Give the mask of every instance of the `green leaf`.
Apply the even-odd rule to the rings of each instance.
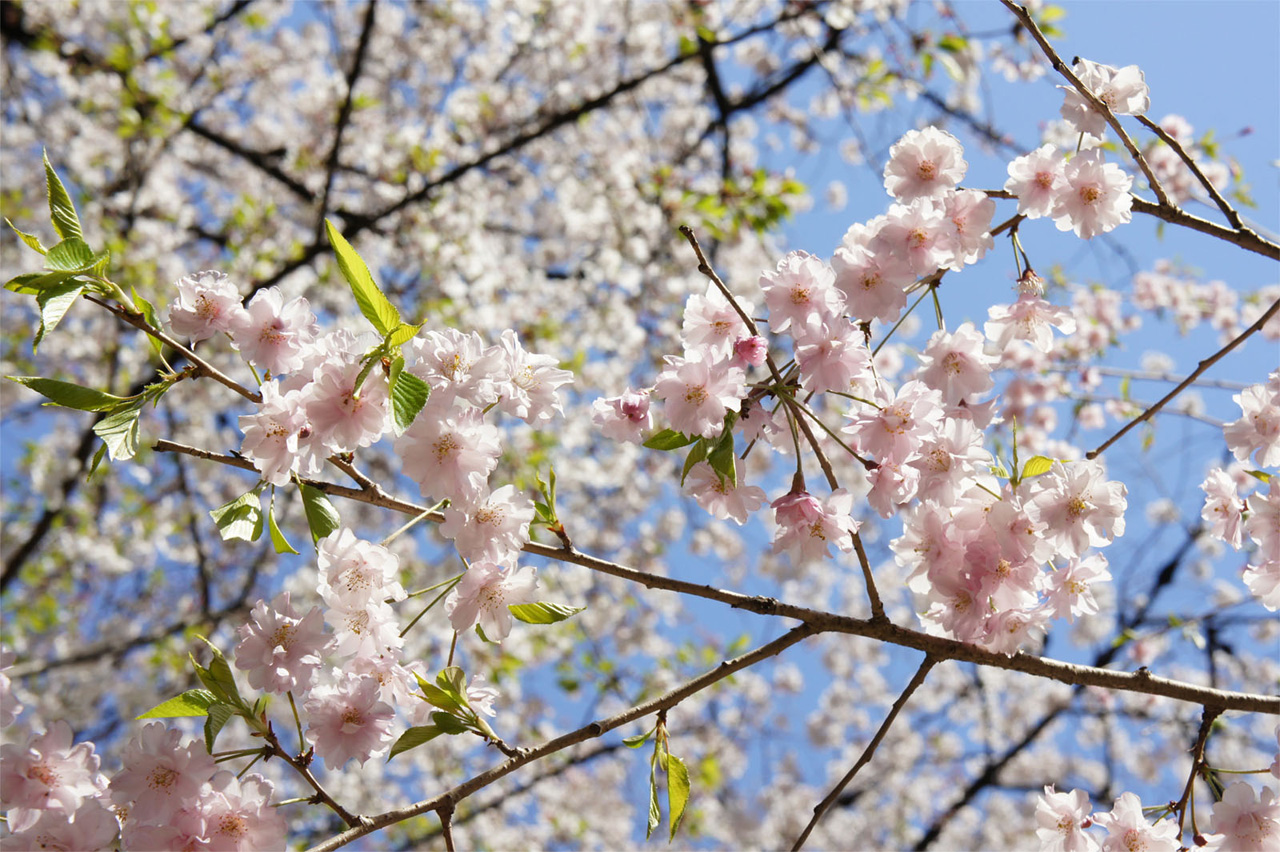
[[[391,400],[397,433],[401,434],[408,428],[425,405],[430,395],[430,386],[422,379],[411,372],[401,370],[391,387]]]
[[[453,715],[438,711],[431,714],[433,724],[439,728],[443,734],[454,735],[465,733],[472,730],[472,726]]]
[[[256,490],[252,490],[209,512],[210,517],[214,520],[224,541],[234,540],[255,541],[260,537],[263,527],[263,514],[261,508],[259,495]]]
[[[350,285],[361,312],[382,336],[386,336],[402,325],[399,312],[388,300],[375,283],[367,266],[354,249],[327,219],[326,228],[330,242],[334,249],[340,270]]]
[[[1259,470],[1252,470],[1248,471],[1248,474],[1264,483],[1269,483],[1272,477],[1272,474]]]
[[[230,704],[234,708],[241,708],[245,706],[237,687],[230,665],[220,650],[206,639],[201,637],[212,653],[212,659],[207,669],[203,669],[196,663],[197,673],[208,689],[213,692],[220,702]]]
[[[136,403],[132,403],[127,407],[116,410],[93,426],[93,431],[103,440],[112,461],[131,459],[136,454],[139,432],[139,418],[143,400],[139,399]]]
[[[61,285],[76,274],[65,272],[38,272],[34,273],[25,273],[14,277],[5,284],[5,288],[13,292],[25,295],[37,295],[47,289]]]
[[[402,734],[393,745],[388,756],[388,761],[399,754],[424,744],[444,733],[439,727],[433,724],[411,727]]]
[[[100,412],[115,409],[127,400],[126,398],[66,382],[38,377],[29,377],[9,376],[7,378],[30,388],[50,400],[46,405],[54,404],[76,410]]]
[[[1041,475],[1048,472],[1052,467],[1053,460],[1043,456],[1037,455],[1027,460],[1022,470],[1021,479],[1025,479]]]
[[[74,302],[78,299],[85,288],[85,284],[74,281],[69,281],[61,285],[40,291],[36,297],[41,317],[41,321],[33,340],[33,352],[37,351],[38,347],[44,336],[56,327]]]
[[[731,431],[726,431],[715,447],[708,455],[707,461],[716,472],[720,476],[729,482],[731,486],[737,487],[736,464],[734,449],[734,439]]]
[[[161,328],[153,305],[138,293],[135,286],[132,290],[132,300],[145,321],[153,328]],[[158,357],[162,354],[163,344],[152,335],[145,336],[154,354]]]
[[[666,451],[677,449],[693,443],[697,438],[687,436],[670,429],[665,429],[651,437],[643,443],[644,447],[657,450]]]
[[[38,237],[24,232],[19,229],[6,217],[5,222],[18,236],[27,246],[43,255],[48,251],[42,244]]]
[[[339,515],[333,505],[321,491],[304,483],[300,483],[300,489],[303,501],[304,509],[314,543],[327,536],[338,529],[341,523]]]
[[[948,33],[940,38],[938,42],[939,48],[950,53],[957,53],[962,52],[967,48],[968,42],[964,37],[952,33]]]
[[[288,553],[297,555],[298,551],[292,546],[278,526],[274,513],[274,501],[273,499],[267,514],[268,529],[275,553]]]
[[[1007,468],[1000,464],[990,466],[990,470],[991,474],[999,478],[1008,479],[1010,474]]]
[[[431,683],[422,682],[420,685],[423,693],[423,698],[432,705],[450,714],[461,713],[465,711],[465,704],[455,695]]]
[[[436,677],[436,684],[443,690],[457,697],[460,702],[466,703],[465,695],[467,682],[466,675],[462,668],[455,666],[450,666],[440,671]]]
[[[653,832],[659,824],[661,817],[658,802],[656,775],[656,761],[651,761],[650,781],[649,790],[649,809],[646,836],[646,841],[650,838]]]
[[[586,607],[568,607],[557,604],[545,602],[538,602],[527,604],[508,605],[508,609],[517,620],[531,624],[551,624],[565,620],[582,611]]]
[[[402,322],[399,326],[388,335],[387,340],[388,345],[392,347],[400,346],[412,339],[422,327],[422,324],[415,325]]]
[[[674,839],[685,810],[690,794],[690,784],[688,771],[683,761],[674,755],[669,754],[667,764],[667,784],[670,832],[669,842]]]
[[[61,238],[65,239],[74,238],[83,239],[83,233],[73,204],[64,186],[51,165],[45,151],[44,156],[44,164],[46,172],[47,191],[52,223]]]
[[[687,455],[682,471],[680,482],[682,487],[688,475],[695,466],[706,458],[708,452],[707,439],[699,438]]]
[[[629,748],[635,749],[641,747],[652,735],[656,728],[635,736],[624,738],[622,742]]]
[[[85,272],[92,268],[96,262],[94,253],[88,244],[78,237],[71,237],[61,241],[49,249],[45,262],[45,268],[51,271],[59,271],[77,273]]]
[[[198,689],[191,689],[156,706],[141,715],[137,716],[135,720],[158,718],[194,717],[208,715],[209,707],[217,701],[216,696],[210,691]]]
[[[208,708],[208,714],[204,727],[204,734],[208,753],[212,754],[216,740],[221,730],[229,720],[238,714],[234,707],[225,703],[215,703]]]

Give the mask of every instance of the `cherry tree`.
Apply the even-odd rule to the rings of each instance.
[[[1193,115],[1164,114],[1141,69],[1119,57],[1062,57],[1063,8],[1001,1],[1001,26],[984,33],[965,24],[966,7],[902,2],[291,4],[211,2],[3,4],[6,173],[4,624],[0,631],[0,846],[12,849],[639,846],[838,848],[1271,849],[1280,841],[1277,619],[1280,596],[1279,240],[1254,220],[1245,164]],[[785,224],[820,202],[799,175],[834,150],[884,192],[840,218],[839,245],[812,245]],[[1168,242],[1189,234],[1272,278],[1228,283],[1130,244],[1153,231]],[[998,128],[983,97],[993,74],[1026,85],[1040,112]],[[1093,282],[1061,257],[1081,251],[1122,263],[1125,274]],[[1153,344],[1195,350],[1193,369],[1158,353],[1131,354]],[[844,210],[846,187],[832,181],[825,201]]]

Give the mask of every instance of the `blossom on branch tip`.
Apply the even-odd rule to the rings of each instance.
[[[499,343],[495,348],[502,353],[502,369],[495,377],[495,389],[499,396],[499,406],[504,412],[535,426],[546,424],[557,414],[563,414],[562,404],[556,389],[573,381],[573,372],[558,368],[558,360],[552,356],[527,352],[513,329],[503,330]]]
[[[1083,790],[1073,790],[1069,793],[1057,793],[1053,785],[1044,787],[1044,794],[1037,802],[1035,816],[1038,827],[1035,832],[1041,843],[1040,852],[1098,852],[1100,843],[1085,831],[1092,825],[1089,797]]]
[[[1059,150],[1051,145],[1044,145],[1036,150],[1013,160],[1007,167],[1009,177],[1004,186],[1005,190],[1014,194],[1018,200],[1018,213],[1032,219],[1050,215],[1051,211],[1059,193],[1066,188],[1065,167],[1066,161]]]
[[[963,158],[963,147],[956,137],[935,127],[929,126],[919,130],[910,130],[891,147],[889,160],[884,171],[884,182],[888,193],[904,203],[922,197],[940,197],[955,189],[967,170],[967,163]]]
[[[1084,59],[1078,59],[1072,68],[1080,82],[1116,115],[1144,115],[1150,105],[1149,91],[1142,71],[1134,64],[1119,69]],[[1060,113],[1078,132],[1100,138],[1104,135],[1107,125],[1105,116],[1096,110],[1074,86],[1059,86],[1065,93]]]
[[[168,309],[168,321],[173,333],[196,342],[209,338],[219,333],[228,333],[248,319],[238,290],[224,273],[208,270],[185,276],[176,283],[178,294]]]
[[[402,461],[403,472],[418,483],[423,494],[469,503],[478,503],[488,492],[488,476],[495,469],[502,451],[497,428],[484,422],[478,409],[439,408],[429,404],[395,443],[395,449]]]
[[[249,301],[245,311],[237,316],[231,329],[232,340],[246,361],[274,374],[287,373],[301,369],[304,364],[304,352],[317,335],[316,319],[305,298],[297,297],[285,303],[278,288],[272,287],[260,291]]]
[[[453,540],[461,556],[468,560],[504,563],[514,558],[529,539],[529,526],[535,515],[533,502],[524,494],[516,492],[514,485],[505,485],[494,491],[482,502],[473,506],[451,504],[443,510],[444,520],[440,527],[441,534]]]
[[[5,809],[9,831],[18,832],[32,826],[44,810],[59,810],[70,816],[84,801],[100,797],[107,789],[108,779],[99,772],[100,760],[91,742],[73,743],[73,729],[64,721],[58,720],[51,723],[45,733],[34,736],[26,746],[16,742],[0,745],[0,809]]]
[[[739,525],[745,524],[751,513],[758,509],[767,499],[762,487],[743,484],[740,471],[737,485],[732,484],[727,477],[722,477],[706,462],[698,462],[690,471],[685,485],[701,507],[720,520],[731,519]]]
[[[1264,786],[1260,795],[1247,783],[1238,780],[1223,792],[1221,799],[1214,804],[1208,830],[1213,835],[1205,848],[1222,852],[1266,852],[1280,848],[1280,802],[1272,788]]]

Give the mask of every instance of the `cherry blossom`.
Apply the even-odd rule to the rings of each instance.
[[[1059,151],[1052,145],[1044,145],[1029,154],[1014,159],[1008,166],[1009,177],[1004,186],[1005,190],[1018,196],[1018,213],[1033,219],[1050,215],[1059,194],[1066,189],[1065,160]]]
[[[623,441],[640,444],[652,427],[649,391],[629,391],[617,397],[597,399],[593,404],[592,413],[592,421],[606,438],[617,441]]]
[[[513,619],[508,606],[536,602],[537,580],[535,568],[512,568],[508,570],[494,563],[480,561],[471,564],[462,579],[445,600],[445,610],[454,631],[462,632],[477,624],[490,641],[501,642],[509,635]]]
[[[272,379],[261,386],[262,401],[256,414],[241,415],[239,419],[240,428],[244,435],[241,450],[242,455],[251,460],[265,481],[276,486],[284,486],[290,482],[292,474],[313,475],[318,472],[319,460],[300,445],[302,434],[309,429],[301,391],[295,390],[282,394],[278,382]]]
[[[329,643],[329,637],[323,632],[324,618],[318,607],[313,607],[304,615],[299,617],[290,602],[290,592],[286,591],[277,595],[270,604],[261,600],[254,607],[249,621],[237,628],[242,641],[235,647],[235,666],[247,672],[249,683],[253,688],[281,694],[291,691],[304,693],[309,690],[322,663],[322,656]]]
[[[843,311],[843,300],[840,292],[835,286],[835,272],[817,257],[799,251],[788,253],[779,261],[776,271],[761,273],[760,285],[764,292],[771,328],[776,332],[789,331],[798,341],[812,335],[824,333],[825,327]]]
[[[269,803],[274,789],[272,782],[255,773],[239,778],[229,771],[220,771],[210,780],[208,788],[197,804],[198,816],[205,827],[201,834],[206,837],[209,849],[239,852],[285,848],[286,825],[283,816]]]
[[[968,164],[963,158],[963,149],[959,141],[949,133],[931,126],[909,131],[890,149],[890,159],[884,171],[885,185],[889,194],[905,203],[921,197],[941,197],[956,187],[966,172]]]
[[[1129,191],[1133,180],[1117,165],[1105,162],[1101,151],[1093,150],[1076,155],[1066,165],[1064,174],[1066,186],[1057,196],[1050,214],[1059,230],[1073,230],[1081,238],[1088,239],[1098,234],[1109,232],[1119,225],[1130,221],[1132,201]]]
[[[1215,850],[1237,850],[1241,852],[1265,852],[1280,846],[1280,804],[1273,789],[1264,786],[1259,796],[1248,783],[1237,781],[1226,788],[1220,801],[1215,802],[1207,831],[1215,835],[1205,848]]]
[[[118,804],[128,806],[132,819],[161,825],[173,814],[198,798],[203,785],[213,777],[217,768],[212,758],[205,750],[203,743],[192,741],[183,744],[182,732],[153,721],[144,727],[138,736],[130,740],[122,755],[122,769],[112,777],[110,784],[111,799]]]
[[[1142,72],[1135,64],[1118,69],[1084,59],[1078,59],[1073,69],[1079,80],[1116,115],[1143,115],[1150,106],[1149,92]],[[1095,110],[1074,87],[1058,86],[1066,92],[1060,115],[1081,133],[1099,137],[1104,135],[1107,124],[1104,116]]]
[[[699,462],[689,472],[686,487],[704,509],[721,520],[732,519],[739,525],[745,524],[749,518],[767,499],[764,490],[758,486],[744,484],[740,478],[735,485],[726,477],[721,477],[707,462]]]
[[[219,333],[229,333],[248,319],[241,303],[241,297],[235,285],[224,273],[210,270],[183,276],[176,284],[178,295],[168,308],[168,323],[177,335],[198,341],[210,338]]]
[[[1102,852],[1131,852],[1137,848],[1148,852],[1177,852],[1180,846],[1178,840],[1180,832],[1175,822],[1166,818],[1153,826],[1143,817],[1141,800],[1133,793],[1124,793],[1116,800],[1110,812],[1096,815],[1095,822],[1110,833],[1102,844]]]
[[[1242,417],[1224,426],[1224,432],[1228,446],[1239,461],[1246,462],[1253,456],[1261,467],[1280,467],[1280,395],[1267,386],[1258,384],[1251,386],[1231,398],[1241,407]]]
[[[686,350],[704,349],[712,360],[724,359],[730,355],[738,341],[751,335],[739,314],[714,284],[708,284],[705,295],[694,294],[689,297],[684,312],[681,340]],[[750,317],[755,309],[749,302],[740,301],[740,307]]]
[[[664,410],[673,429],[685,434],[711,438],[720,433],[726,413],[731,410],[736,411],[745,392],[745,375],[741,369],[721,362],[710,363],[700,357],[685,359],[668,356],[668,369],[658,376],[653,392],[654,396],[665,401]]]
[[[1088,547],[1104,547],[1114,538],[1123,534],[1125,527],[1124,517],[1127,489],[1122,483],[1105,481],[1102,465],[1096,461],[1079,461],[1066,465],[1055,460],[1050,472],[1032,481],[1026,510],[1032,520],[1045,526],[1047,536],[1057,543],[1062,555],[1080,557]]]
[[[860,524],[850,516],[854,496],[843,489],[837,489],[824,500],[805,492],[792,492],[772,502],[778,529],[773,542],[773,552],[789,552],[796,561],[804,563],[830,556],[829,546],[833,545],[840,551],[848,553],[853,549],[852,534],[858,530]]]
[[[107,778],[99,772],[100,759],[92,743],[84,742],[73,745],[73,732],[66,722],[59,720],[50,724],[46,732],[32,738],[28,744],[8,743],[0,746],[0,805],[6,810],[9,830],[17,832],[33,826],[43,810],[59,810],[68,815],[75,813],[84,801],[101,796],[107,790]]]
[[[5,670],[12,666],[16,656],[12,650],[0,644],[0,729],[6,728],[13,723],[23,710],[23,705],[17,699],[13,691],[12,684]]]
[[[58,852],[114,852],[118,847],[116,842],[120,827],[116,816],[100,799],[86,799],[72,815],[57,809],[40,811],[38,819],[25,830],[15,832],[6,838],[5,848],[51,850]],[[128,845],[130,849],[159,848],[151,845]]]
[[[1089,797],[1084,791],[1073,790],[1069,793],[1057,793],[1053,785],[1045,786],[1044,795],[1038,799],[1035,814],[1038,827],[1035,832],[1041,843],[1041,852],[1096,852],[1100,847],[1098,841],[1086,832],[1092,824]]]
[[[392,740],[391,723],[394,717],[394,709],[380,699],[381,686],[377,678],[365,675],[338,675],[335,685],[315,687],[305,705],[308,738],[314,743],[316,751],[330,768],[340,768],[353,758],[362,765],[372,756],[389,747]]]
[[[529,539],[529,525],[534,519],[534,504],[526,495],[517,493],[513,485],[505,485],[494,491],[482,502],[474,506],[451,505],[444,509],[444,521],[439,529],[443,535],[454,540],[459,553],[467,560],[504,563],[514,558]]]
[[[534,354],[526,351],[513,330],[507,329],[502,334],[497,348],[503,355],[504,370],[495,378],[495,389],[499,396],[501,410],[534,425],[544,424],[563,411],[557,389],[573,381],[573,373],[557,367],[557,359],[548,355]]]
[[[305,362],[303,356],[306,347],[313,341],[317,331],[316,318],[305,298],[297,297],[286,303],[278,288],[273,287],[257,292],[249,302],[244,313],[238,316],[231,331],[232,338],[245,360],[274,374],[291,372],[300,369]]]
[[[395,449],[402,460],[403,472],[418,483],[424,495],[446,497],[466,503],[478,503],[488,492],[488,476],[496,466],[502,451],[496,427],[482,421],[480,412],[474,409],[459,411],[452,409],[441,410],[430,402],[396,442]]]

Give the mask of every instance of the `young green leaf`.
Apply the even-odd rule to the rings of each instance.
[[[326,226],[329,240],[334,249],[340,270],[350,285],[361,313],[368,319],[380,335],[386,336],[399,329],[401,322],[400,314],[377,286],[366,264],[354,249],[327,219]]]
[[[641,734],[630,737],[624,738],[622,742],[629,748],[635,749],[641,747],[653,734],[656,729],[655,727]]]
[[[693,443],[697,438],[687,436],[670,429],[665,429],[651,437],[642,444],[646,448],[664,451],[678,449]]]
[[[690,794],[690,782],[687,768],[683,761],[674,755],[668,754],[667,767],[667,784],[670,833],[669,842],[674,839],[684,813]]]
[[[699,438],[692,447],[687,456],[683,467],[680,481],[682,487],[688,475],[694,467],[700,462],[707,458],[708,446],[706,439]]]
[[[117,409],[93,426],[93,430],[104,442],[111,460],[115,461],[131,459],[136,453],[139,430],[138,421],[143,400],[139,399],[136,403],[132,402],[127,406]]]
[[[1051,470],[1052,466],[1053,460],[1044,456],[1037,455],[1027,460],[1022,472],[1021,479],[1025,479],[1041,475]]]
[[[426,743],[444,733],[439,727],[433,724],[411,727],[402,734],[393,745],[388,756],[388,761],[399,754]]]
[[[649,806],[646,836],[647,841],[650,837],[660,823],[661,815],[659,809],[656,776],[656,751],[651,764],[649,791]]]
[[[727,430],[716,446],[708,455],[707,460],[713,470],[733,487],[737,486],[733,433]]]
[[[78,237],[72,237],[63,240],[50,248],[45,259],[45,268],[50,271],[56,271],[76,273],[86,272],[93,267],[96,261],[94,252],[87,243]]]
[[[205,684],[216,694],[219,699],[236,707],[243,707],[244,703],[241,697],[229,663],[218,648],[205,640],[205,644],[210,648],[213,656],[207,671],[213,685]]]
[[[47,191],[52,223],[61,238],[65,239],[74,238],[83,239],[83,233],[73,204],[64,186],[51,165],[45,151],[44,156],[44,164],[46,172]]]
[[[254,489],[209,512],[210,517],[214,520],[224,541],[234,540],[255,541],[260,537],[263,527],[263,516],[258,492]]]
[[[19,229],[6,217],[5,222],[27,246],[43,255],[48,251],[42,244],[38,237],[24,232]]]
[[[551,624],[565,620],[582,611],[586,607],[569,607],[557,604],[545,602],[535,602],[537,603],[509,605],[508,609],[516,619],[522,622],[532,624]]]
[[[327,536],[339,528],[341,521],[336,509],[323,492],[304,483],[300,483],[300,489],[303,501],[304,509],[314,543]]]
[[[228,704],[219,702],[211,705],[208,709],[208,713],[204,727],[204,734],[208,753],[212,754],[217,737],[222,729],[229,720],[238,714],[237,709]]]
[[[38,307],[40,311],[41,321],[33,341],[33,352],[37,351],[38,347],[44,336],[56,327],[74,302],[79,298],[86,285],[76,281],[68,281],[60,285],[42,290],[36,296]]]
[[[216,702],[216,696],[209,690],[193,689],[187,691],[156,706],[134,719],[138,720],[157,718],[197,717],[207,715],[210,706]]]
[[[1250,470],[1246,472],[1263,483],[1269,483],[1272,477],[1272,474],[1259,470]]]
[[[275,553],[288,553],[297,555],[298,551],[292,546],[278,526],[274,512],[274,500],[272,500],[267,516],[268,528]]]
[[[462,703],[466,702],[465,696],[467,680],[464,670],[457,666],[450,666],[437,673],[436,682],[441,689],[457,697]]]
[[[392,347],[399,347],[413,338],[421,328],[422,324],[415,325],[401,322],[401,324],[390,333],[387,338],[388,345]]]
[[[456,714],[465,712],[465,703],[456,695],[435,685],[424,681],[420,682],[424,699],[432,705],[450,714]]]
[[[46,405],[54,404],[76,410],[102,412],[114,409],[126,402],[126,398],[66,382],[38,377],[10,376],[6,377],[28,387],[50,400]]]
[[[150,302],[139,294],[136,288],[131,288],[131,297],[134,304],[146,322],[153,328],[159,328],[160,326],[154,307]],[[154,355],[158,357],[162,354],[163,344],[153,336],[145,335]]]
[[[463,720],[453,715],[439,711],[431,713],[432,723],[441,730],[442,733],[449,735],[455,735],[464,733],[473,730],[472,726]]]
[[[62,285],[66,281],[75,276],[76,273],[62,272],[35,272],[21,274],[9,280],[5,285],[5,289],[24,295],[38,295],[44,290]]]
[[[418,376],[410,372],[401,370],[391,385],[391,399],[395,423],[398,434],[407,430],[426,403],[430,394],[430,386]]]

